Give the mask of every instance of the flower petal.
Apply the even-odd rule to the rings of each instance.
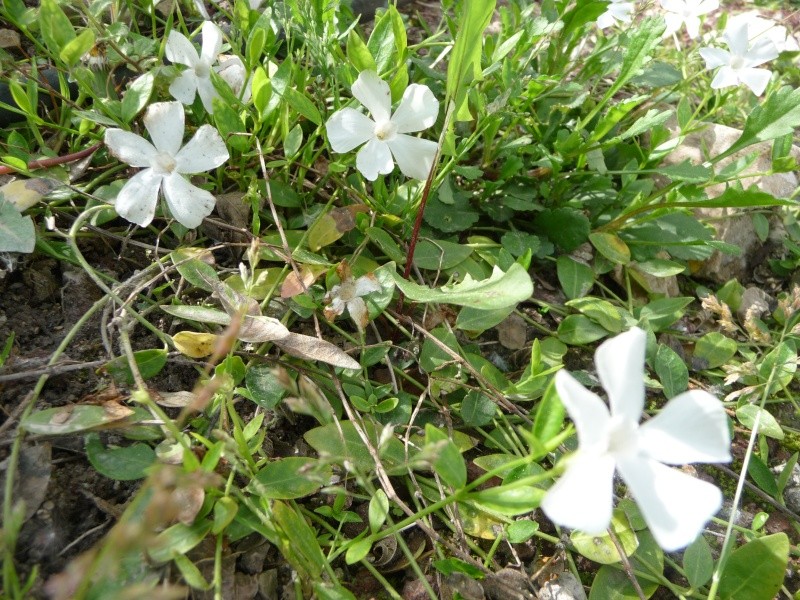
[[[614,13],[609,9],[597,18],[596,24],[599,28],[604,29],[614,25],[616,23],[616,19],[614,17]]]
[[[192,138],[175,156],[177,173],[190,174],[208,171],[221,165],[230,157],[225,144],[217,130],[213,126],[206,124],[199,128]]]
[[[599,346],[595,355],[595,362],[599,378],[609,397],[611,415],[623,417],[635,423],[639,422],[645,399],[644,376],[645,348],[647,339],[646,332],[635,326],[628,331],[606,341]]]
[[[106,129],[104,137],[104,142],[112,154],[124,163],[136,167],[149,167],[151,159],[158,153],[155,147],[148,141],[136,134],[119,129]]]
[[[756,67],[766,62],[773,60],[778,57],[779,53],[778,49],[772,39],[768,38],[761,38],[753,44],[745,57],[745,67]]]
[[[390,119],[391,101],[391,94],[389,85],[378,76],[374,71],[368,70],[361,72],[352,87],[352,93],[367,109],[376,122],[388,121]]]
[[[600,446],[600,452],[604,451],[608,441],[608,428],[610,417],[608,409],[603,401],[595,394],[588,390],[566,371],[562,369],[555,374],[555,386],[561,401],[576,427],[580,448],[589,450]]]
[[[703,15],[718,9],[719,7],[719,0],[702,0],[697,6],[695,10],[695,15]]]
[[[744,57],[747,53],[749,45],[748,28],[748,22],[743,20],[728,24],[725,31],[723,37],[726,41],[733,55]]]
[[[157,174],[153,170],[148,168],[141,171],[132,177],[123,187],[118,194],[114,204],[116,212],[122,217],[131,222],[143,227],[148,226],[153,219],[158,197],[158,193],[162,180],[162,176]]]
[[[241,97],[243,102],[247,102],[250,98],[251,86],[247,85],[247,72],[244,64],[238,56],[233,56],[222,61],[215,69],[220,76],[228,85],[236,96]],[[244,93],[241,92],[244,88]]]
[[[683,25],[684,21],[683,17],[674,13],[669,12],[663,15],[666,23],[666,28],[664,34],[665,37],[677,32],[681,27]]]
[[[412,84],[406,88],[401,101],[391,120],[397,127],[397,133],[408,133],[417,132],[430,127],[436,122],[439,110],[439,103],[427,85]]]
[[[355,296],[359,297],[364,296],[370,293],[381,291],[382,288],[373,274],[367,274],[355,280],[354,289]]]
[[[202,103],[205,109],[209,114],[213,114],[213,99],[219,97],[219,94],[214,87],[210,77],[198,77],[197,80],[198,92],[201,98]]]
[[[370,139],[359,151],[356,158],[356,167],[362,174],[366,178],[371,181],[377,179],[378,174],[386,174],[391,173],[394,168],[394,164],[392,159],[392,155],[387,144],[376,139]]]
[[[699,16],[690,16],[685,19],[685,23],[688,35],[691,39],[695,39],[699,36],[700,32],[700,28],[701,22]]]
[[[722,495],[719,489],[714,485],[652,460],[640,459],[628,459],[619,461],[617,466],[631,493],[641,510],[651,532],[660,546],[667,551],[674,551],[689,545],[698,535],[709,520],[719,509],[722,503]]]
[[[713,69],[722,66],[730,65],[729,64],[731,60],[731,56],[729,52],[723,49],[717,48],[700,48],[699,52],[701,56],[705,61],[707,69]]]
[[[726,415],[722,405],[712,394],[699,390],[691,390],[675,397],[654,417],[640,427],[639,446],[648,456],[663,463],[677,465],[698,462],[727,462],[731,461],[730,448],[730,436]]]
[[[612,513],[614,461],[608,454],[593,455],[580,452],[568,458],[567,469],[551,488],[542,500],[541,507],[545,514],[554,522],[563,526],[580,530],[590,534],[599,534],[608,528]]]
[[[193,68],[199,61],[199,56],[193,44],[182,34],[174,30],[169,33],[165,48],[165,55],[171,62],[184,65],[188,67]]]
[[[710,85],[712,89],[719,89],[727,87],[739,85],[740,79],[737,71],[726,65],[721,67],[712,81]]]
[[[222,37],[222,32],[218,26],[211,21],[206,20],[202,26],[202,43],[201,58],[206,59],[207,63],[211,64],[216,61],[221,49],[223,40]]]
[[[183,72],[171,82],[169,89],[169,93],[177,100],[184,104],[193,104],[197,91],[197,85],[198,79],[193,68]]]
[[[216,200],[214,196],[209,192],[193,185],[180,174],[174,172],[164,178],[164,194],[171,213],[176,220],[186,227],[192,229],[198,227],[207,216],[213,211]]]
[[[404,134],[397,134],[392,140],[387,143],[402,173],[408,177],[422,180],[426,180],[432,168],[437,149],[437,142],[421,139]]]
[[[348,152],[358,146],[365,143],[373,137],[375,124],[369,117],[351,108],[344,108],[334,113],[326,123],[326,129],[330,145],[334,152],[341,153]]]
[[[746,85],[756,96],[760,96],[766,88],[771,78],[772,72],[766,69],[756,68],[744,68],[739,71],[739,80]]]
[[[150,105],[144,117],[144,123],[157,150],[168,154],[174,157],[178,152],[182,143],[184,131],[184,121],[185,117],[183,106],[180,102],[160,102]]]
[[[685,0],[660,0],[660,3],[663,9],[668,12],[681,14],[685,11],[686,5]]]
[[[366,305],[363,299],[359,297],[355,297],[348,302],[347,306],[350,316],[357,326],[359,330],[363,330],[366,326],[369,320],[369,317]]]

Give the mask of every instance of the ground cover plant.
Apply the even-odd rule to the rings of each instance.
[[[795,199],[800,96],[793,8],[706,0],[507,0],[455,0],[369,9],[370,3],[316,0],[193,2],[4,0],[0,6],[0,259],[0,394],[3,410],[3,594],[9,598],[719,598],[745,600],[800,597],[797,347],[800,335],[800,230]]]

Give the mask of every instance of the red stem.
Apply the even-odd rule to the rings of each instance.
[[[31,161],[27,164],[27,170],[33,170],[43,168],[47,168],[82,159],[96,152],[102,145],[102,143],[97,143],[85,149],[68,155],[50,158]],[[16,172],[18,170],[10,166],[0,165],[0,175],[8,174]]]

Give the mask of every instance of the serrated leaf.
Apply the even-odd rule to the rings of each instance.
[[[468,273],[462,283],[450,284],[436,289],[428,288],[406,280],[394,272],[395,283],[402,293],[411,300],[424,303],[433,302],[487,309],[497,309],[515,305],[529,299],[533,292],[533,284],[526,270],[517,263],[513,263],[507,272],[503,272],[499,267],[495,267],[490,278],[476,282]]]

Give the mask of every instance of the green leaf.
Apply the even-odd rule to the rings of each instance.
[[[774,498],[778,496],[778,487],[774,476],[770,469],[758,455],[752,454],[747,468],[748,473],[756,484],[765,492]]]
[[[690,584],[693,588],[697,589],[706,584],[711,578],[713,574],[714,562],[710,546],[702,535],[697,537],[693,543],[685,550],[683,558],[683,567],[687,578]]]
[[[739,151],[747,146],[791,134],[800,126],[800,88],[796,89],[789,86],[785,86],[766,98],[763,102],[755,106],[750,112],[743,129],[742,135],[732,146],[713,159],[716,162]]]
[[[561,430],[566,414],[565,408],[563,404],[560,400],[556,391],[555,386],[552,382],[547,388],[541,401],[538,405],[532,430],[533,435],[538,441],[542,445],[546,444],[556,436]]]
[[[224,531],[233,520],[238,512],[239,507],[236,501],[231,496],[223,496],[215,503],[213,511],[214,521],[212,532],[218,534]]]
[[[351,29],[348,35],[346,45],[346,51],[347,57],[358,72],[367,70],[378,71],[376,63],[369,49],[362,39],[357,29]]]
[[[428,422],[425,428],[425,447],[436,447],[436,457],[433,462],[434,469],[444,483],[456,489],[463,487],[467,480],[466,464],[457,447],[447,434]]]
[[[189,558],[182,554],[174,554],[173,561],[178,568],[182,577],[188,585],[194,589],[203,590],[208,590],[211,586],[204,578],[200,570]]]
[[[167,351],[159,349],[150,349],[134,352],[134,359],[142,378],[146,380],[153,377],[160,372],[167,362]],[[121,356],[105,364],[102,368],[114,378],[128,385],[134,385],[135,381],[126,356]]]
[[[190,526],[180,523],[174,525],[159,533],[153,541],[148,544],[147,553],[154,562],[165,562],[177,555],[184,555],[204,540],[212,528],[212,523],[207,520],[199,520]]]
[[[640,596],[634,588],[625,572],[617,568],[604,564],[597,572],[593,580],[589,595],[589,600],[639,600]],[[658,589],[659,585],[641,578],[637,578],[638,582],[644,593],[645,598],[650,598]]]
[[[585,345],[603,338],[610,332],[584,315],[569,315],[558,325],[557,335],[560,340],[565,343],[571,345]]]
[[[43,0],[40,2],[39,19],[40,31],[45,43],[49,49],[55,56],[59,56],[61,52],[68,44],[74,40],[76,36],[75,31],[70,21],[61,8],[56,0]]]
[[[695,345],[692,363],[693,368],[700,370],[713,369],[721,366],[725,364],[736,354],[738,347],[737,342],[729,338],[718,332],[710,332],[699,339]]]
[[[496,326],[503,321],[514,311],[515,307],[512,306],[493,310],[485,310],[469,307],[465,307],[461,309],[456,320],[456,328],[467,332],[471,335],[476,335]]]
[[[275,501],[272,508],[272,513],[275,526],[280,531],[281,543],[281,551],[284,557],[298,572],[301,577],[309,577],[316,580],[322,574],[325,557],[321,549],[315,532],[309,525],[304,517],[299,513],[299,509],[279,501]]]
[[[155,452],[149,445],[142,443],[136,443],[129,446],[113,448],[107,448],[103,446],[97,433],[90,433],[86,438],[86,453],[91,464],[99,473],[109,478],[120,481],[128,481],[144,478],[146,469],[156,462]]]
[[[180,319],[202,323],[209,323],[227,326],[230,322],[231,318],[228,314],[218,309],[200,306],[177,305],[177,306],[162,305],[161,309],[165,312]]]
[[[285,389],[279,382],[274,373],[274,368],[270,365],[262,364],[258,364],[247,368],[245,379],[246,386],[251,395],[253,401],[261,407],[267,410],[273,409],[287,393]]]
[[[658,175],[663,175],[674,181],[678,181],[694,183],[704,183],[710,180],[714,175],[713,169],[702,165],[695,165],[688,159],[678,164],[672,165],[660,166],[657,170]]]
[[[643,307],[639,312],[638,318],[640,322],[647,325],[647,328],[655,332],[661,331],[680,319],[683,315],[683,309],[694,300],[690,297],[678,297],[674,298],[665,298],[652,301]]]
[[[0,196],[0,252],[13,252],[30,253],[34,250],[36,238],[34,225],[30,216],[24,215],[10,202]]]
[[[59,55],[60,59],[69,66],[73,67],[78,64],[82,56],[91,50],[95,43],[95,36],[93,31],[89,29],[85,29],[76,37],[65,45],[61,50]]]
[[[379,227],[368,227],[365,232],[369,239],[376,244],[387,257],[398,264],[405,264],[406,257],[405,253],[391,235],[383,229]]]
[[[539,525],[537,521],[526,520],[522,519],[509,524],[506,530],[509,542],[513,544],[523,543],[532,538],[539,529]]]
[[[790,340],[780,343],[765,356],[758,369],[759,374],[765,383],[771,379],[771,392],[779,389],[788,385],[793,379],[797,369],[797,355],[794,343]]]
[[[149,71],[134,80],[129,84],[121,103],[121,118],[126,122],[132,121],[137,114],[146,106],[151,96],[155,79],[155,71]]]
[[[493,401],[480,390],[471,390],[466,395],[462,401],[460,414],[462,419],[467,426],[474,427],[481,427],[491,423],[496,413],[497,407]]]
[[[473,253],[473,249],[468,246],[441,240],[421,239],[416,248],[413,261],[416,266],[421,269],[436,270],[453,268],[462,262]]]
[[[422,303],[435,302],[485,309],[497,309],[515,305],[529,299],[533,292],[533,284],[526,270],[519,263],[513,263],[506,273],[496,266],[491,277],[477,282],[468,273],[462,282],[446,285],[437,289],[428,288],[403,279],[399,274],[394,273],[395,283],[400,290],[408,299]]]
[[[196,248],[183,248],[170,253],[170,259],[176,267],[179,273],[192,285],[209,292],[213,292],[212,282],[218,282],[219,279],[213,267],[199,258],[206,255],[206,251]]]
[[[759,423],[759,433],[780,440],[785,438],[784,433],[779,423],[767,410],[751,404],[747,404],[736,409],[736,417],[742,425],[752,430],[755,425],[756,419],[760,414]]]
[[[395,33],[393,25],[393,17],[392,12],[397,12],[396,8],[390,5],[387,9],[375,22],[373,30],[367,43],[366,47],[374,61],[376,67],[376,71],[379,75],[388,71],[393,65],[393,58],[397,51],[395,43]]]
[[[567,252],[572,252],[589,239],[590,222],[583,212],[569,208],[544,209],[535,218],[534,225],[537,233],[547,235],[552,242]]]
[[[467,92],[471,83],[482,78],[481,60],[484,38],[484,32],[490,21],[496,5],[496,0],[472,0],[461,3],[462,11],[458,19],[458,26],[447,72],[446,95],[448,102],[454,102],[455,120],[460,121],[468,121],[472,119],[467,104]]]
[[[547,491],[538,487],[509,484],[490,488],[468,494],[466,499],[481,509],[494,513],[507,516],[515,516],[528,513],[538,507]]]
[[[589,234],[589,238],[593,246],[604,256],[612,262],[619,264],[626,264],[630,262],[631,256],[630,250],[625,242],[612,233],[599,232]]]
[[[350,463],[353,468],[365,473],[373,472],[375,468],[375,462],[356,429],[354,424],[350,421],[343,421],[339,424],[333,423],[312,429],[304,434],[304,439],[323,458],[334,461],[341,465],[346,461]],[[381,447],[380,455],[383,467],[390,475],[407,472],[405,447],[401,441],[392,435]],[[373,423],[365,420],[362,427],[368,439],[374,448],[378,447],[381,430]]]
[[[318,126],[322,123],[322,119],[318,109],[316,107],[306,95],[292,87],[286,87],[281,94],[282,98],[286,101],[291,108],[314,124]]]
[[[370,500],[368,510],[368,520],[371,532],[374,533],[381,529],[389,513],[390,506],[388,497],[382,489],[378,489]]]
[[[565,305],[577,310],[582,314],[599,324],[610,332],[615,333],[621,332],[625,324],[625,320],[619,308],[608,301],[593,297],[584,297],[567,301]]]
[[[474,579],[479,580],[485,578],[485,573],[476,567],[466,562],[456,558],[449,558],[436,561],[433,564],[435,569],[446,576],[448,576],[454,573],[463,573]]]
[[[598,535],[591,535],[578,531],[573,531],[570,538],[577,551],[587,558],[604,565],[614,564],[621,561],[619,553],[608,532]],[[613,514],[610,526],[616,534],[626,556],[631,556],[638,547],[638,541],[636,535],[623,511],[616,509]]]
[[[563,255],[557,258],[557,276],[566,296],[571,299],[579,298],[588,294],[594,284],[595,280],[594,272],[591,267],[568,256]]]
[[[750,541],[731,553],[720,581],[719,595],[722,600],[772,600],[778,594],[784,579],[785,570],[788,564],[790,545],[788,537],[783,532]]]
[[[330,468],[326,466],[317,459],[304,457],[287,457],[270,462],[256,474],[251,486],[252,491],[261,497],[271,499],[296,499],[312,494],[319,490],[321,486],[328,483],[332,474]]]
[[[684,361],[677,353],[668,346],[660,344],[657,349],[655,361],[655,371],[660,380],[667,398],[672,398],[687,389],[689,378],[688,370]]]
[[[372,541],[369,539],[363,539],[354,542],[349,546],[345,555],[345,560],[347,564],[354,564],[364,559],[370,552],[372,545]]]
[[[632,265],[633,268],[655,277],[664,278],[679,274],[686,271],[686,266],[680,263],[664,259],[655,259],[638,262]]]
[[[111,410],[107,407],[94,405],[83,405],[69,406],[52,408],[34,412],[21,421],[21,426],[30,433],[42,435],[61,435],[72,434],[105,427],[111,423],[118,424],[122,422],[134,423],[140,420],[135,411],[119,411]]]

